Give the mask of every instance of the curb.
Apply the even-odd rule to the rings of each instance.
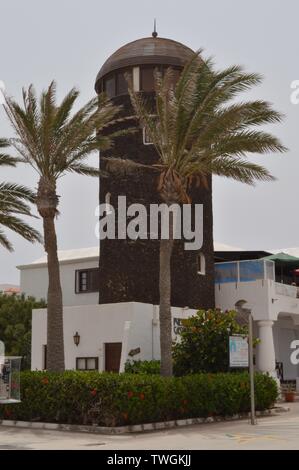
[[[221,416],[202,418],[193,418],[161,422],[140,424],[127,426],[123,426],[109,427],[93,425],[78,425],[54,423],[35,422],[25,421],[0,420],[0,426],[35,429],[46,430],[55,430],[59,431],[80,432],[102,434],[118,434],[144,432],[159,430],[170,429],[178,427],[200,424],[205,424],[219,422],[233,421],[247,419],[250,417],[250,413],[243,413],[225,417]],[[257,417],[275,416],[275,415],[283,412],[287,412],[291,409],[281,406],[277,406],[267,410],[255,412]]]

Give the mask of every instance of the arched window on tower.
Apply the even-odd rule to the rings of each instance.
[[[206,273],[206,268],[205,257],[203,253],[201,252],[198,253],[197,262],[197,270],[198,274],[203,275],[207,274]]]
[[[153,143],[149,134],[146,128],[144,126],[143,128],[143,144],[146,145],[153,145]]]

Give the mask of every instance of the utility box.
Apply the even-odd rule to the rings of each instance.
[[[20,402],[20,375],[21,357],[16,357],[12,356],[8,357],[3,357],[2,355],[0,363],[0,404],[9,404],[16,403]]]

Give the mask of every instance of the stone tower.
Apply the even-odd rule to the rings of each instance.
[[[105,91],[115,104],[122,105],[122,116],[132,116],[132,110],[128,93],[126,75],[131,74],[134,90],[144,93],[150,101],[154,99],[154,70],[157,68],[163,72],[168,67],[173,68],[175,76],[178,76],[184,65],[192,56],[193,51],[185,45],[172,40],[158,37],[154,32],[152,37],[143,38],[124,45],[109,57],[100,70],[96,78],[95,89],[97,93]],[[99,303],[113,303],[134,301],[155,304],[159,304],[159,241],[149,240],[106,240],[100,241]],[[192,189],[192,202],[204,204],[204,242],[200,252],[183,250],[183,242],[176,242],[172,259],[172,306],[196,308],[209,308],[214,306],[213,232],[212,207],[212,189],[210,180],[209,189],[202,187]],[[135,202],[141,203],[147,206],[151,203],[160,202],[157,195],[157,177],[145,172],[133,178],[100,178],[100,203],[105,202],[106,195],[110,192],[111,204],[116,208],[118,195],[126,195],[128,204]],[[140,129],[138,132],[119,137],[111,150],[105,152],[105,157],[111,156],[130,159],[146,164],[156,163],[158,157],[154,148],[148,140],[144,129]],[[134,120],[129,120],[118,125],[118,128],[135,125]]]

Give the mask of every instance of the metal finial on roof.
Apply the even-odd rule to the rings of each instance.
[[[154,19],[154,32],[153,30],[152,35],[155,39],[158,35],[158,34],[156,30],[156,19]]]

